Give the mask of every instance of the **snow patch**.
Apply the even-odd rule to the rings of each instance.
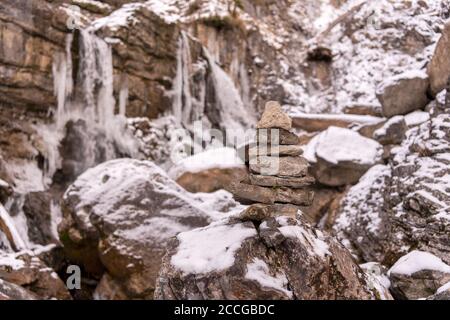
[[[235,260],[234,255],[241,246],[243,241],[250,237],[257,235],[256,229],[243,226],[242,224],[228,225],[224,225],[220,222],[214,223],[206,227],[192,230],[192,231],[181,233],[176,237],[179,241],[178,251],[171,259],[171,264],[185,273],[190,274],[204,274],[209,272],[225,270],[233,265]]]
[[[450,266],[444,263],[441,259],[430,253],[422,251],[414,250],[399,259],[392,267],[389,271],[387,275],[394,274],[400,274],[409,276],[417,272],[424,270],[429,270],[441,272],[446,273],[450,273]]]
[[[286,289],[288,282],[287,278],[285,274],[278,274],[274,276],[270,274],[270,270],[267,264],[261,259],[255,258],[251,263],[247,264],[247,272],[245,278],[255,281],[261,285],[264,288],[274,289],[278,291],[282,292],[288,296],[288,297],[292,297],[293,295],[292,291]]]

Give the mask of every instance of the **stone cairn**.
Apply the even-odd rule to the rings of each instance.
[[[293,215],[298,211],[298,206],[310,206],[313,200],[314,193],[304,188],[314,183],[314,178],[308,174],[308,163],[302,155],[303,151],[300,145],[298,136],[291,132],[292,126],[292,120],[287,114],[283,112],[278,102],[270,101],[266,105],[261,119],[257,125],[257,131],[256,144],[249,147],[248,153],[250,174],[241,181],[231,184],[230,190],[238,200],[261,204],[252,206],[242,214],[247,215],[259,215],[258,219],[263,219],[266,214],[275,211],[279,214]]]

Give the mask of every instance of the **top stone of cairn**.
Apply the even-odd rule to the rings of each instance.
[[[292,119],[285,113],[283,111],[279,103],[275,101],[268,101],[265,106],[265,110],[260,120],[257,125],[257,129],[281,128],[281,129],[290,130],[292,127]]]

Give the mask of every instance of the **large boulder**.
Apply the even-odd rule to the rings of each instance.
[[[413,248],[431,253],[450,264],[450,247],[447,231],[450,225],[450,218],[448,209],[450,205],[449,165],[448,154],[450,150],[450,122],[448,114],[442,114],[408,131],[402,146],[392,149],[392,157],[387,166],[378,166],[371,169],[348,193],[343,200],[338,219],[334,228],[342,240],[355,249],[355,253],[365,261],[378,261],[390,266],[402,256]]]
[[[187,192],[168,177],[166,173],[152,162],[127,159],[120,159],[106,162],[85,172],[70,186],[63,197],[62,206],[64,218],[59,227],[60,237],[67,255],[70,260],[83,266],[89,272],[101,277],[104,269],[118,285],[128,298],[152,298],[155,281],[168,240],[180,232],[207,225],[212,221],[230,214],[233,210],[242,208],[232,200],[232,196],[223,190],[212,194],[192,194]],[[100,291],[96,293],[104,297],[106,293]]]
[[[369,299],[374,297],[374,292],[368,288],[365,274],[353,261],[348,251],[335,239],[309,226],[301,216],[294,217],[278,216],[275,211],[272,216],[264,215],[251,216],[258,221],[249,222],[246,214],[244,221],[237,218],[217,222],[205,227],[182,233],[171,241],[160,272],[155,293],[156,299],[343,299]]]
[[[442,32],[442,34],[437,44],[432,58],[428,66],[427,72],[430,80],[430,85],[431,93],[435,96],[442,90],[446,88],[450,75],[450,22],[447,22]]]
[[[313,138],[307,146],[303,156],[311,163],[310,171],[319,182],[328,186],[339,186],[356,183],[359,179],[368,169],[381,161],[383,150],[382,146],[377,142],[362,136],[356,132],[348,129],[334,127],[330,127],[325,131]]]
[[[395,115],[402,115],[419,109],[423,109],[429,101],[427,95],[427,91],[429,83],[428,77],[426,73],[422,71],[409,71],[385,80],[377,89],[377,97],[382,105],[383,115],[386,117],[391,117]]]
[[[398,299],[403,299],[414,300],[422,298],[426,298],[435,294],[443,292],[443,286],[450,282],[450,266],[446,264],[439,258],[427,252],[419,251],[415,250],[400,258],[392,267],[388,272],[391,284],[391,290],[394,296]]]

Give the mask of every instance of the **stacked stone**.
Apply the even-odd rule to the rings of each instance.
[[[290,204],[298,206],[310,206],[313,199],[313,192],[304,188],[314,183],[314,178],[308,174],[308,163],[302,155],[302,149],[300,145],[298,136],[291,132],[292,126],[292,119],[282,111],[281,106],[276,102],[272,101],[267,103],[261,119],[257,125],[257,144],[249,149],[249,166],[250,172],[249,176],[239,182],[232,184],[230,191],[239,199],[266,204],[273,204],[277,203]]]

